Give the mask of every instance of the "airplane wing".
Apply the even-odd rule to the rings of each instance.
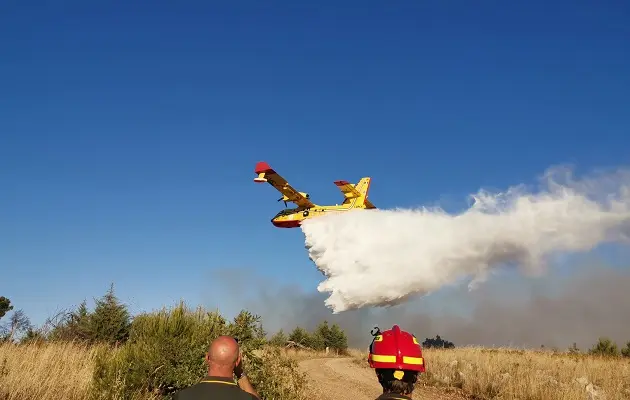
[[[346,199],[350,199],[354,198],[362,196],[361,195],[361,194],[354,186],[354,185],[344,180],[334,181],[335,184],[341,191],[344,195]]]
[[[265,162],[258,162],[255,168],[255,172],[258,176],[253,180],[258,183],[262,183],[266,182],[273,186],[278,191],[283,194],[283,200],[292,202],[301,207],[310,208],[316,205],[312,202],[303,194],[294,189],[289,183]]]

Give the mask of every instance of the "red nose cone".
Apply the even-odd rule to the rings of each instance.
[[[273,220],[271,221],[273,225],[279,228],[295,228],[300,226],[300,221],[279,221]]]

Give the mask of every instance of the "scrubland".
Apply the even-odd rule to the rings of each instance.
[[[219,335],[231,335],[239,339],[247,373],[264,400],[304,400],[312,396],[308,392],[308,377],[299,365],[302,360],[329,357],[346,357],[350,359],[334,365],[344,365],[343,378],[335,375],[335,379],[351,380],[355,376],[354,388],[362,388],[366,382],[367,355],[365,351],[348,349],[345,334],[337,325],[330,326],[324,321],[312,333],[298,326],[287,336],[281,330],[268,340],[259,316],[243,310],[230,321],[216,310],[192,309],[181,303],[171,308],[131,316],[115,297],[111,289],[90,312],[84,303],[49,329],[34,330],[31,326],[19,340],[10,335],[0,338],[0,400],[169,400],[176,391],[196,383],[207,371],[204,358],[209,342]],[[591,351],[614,356],[600,356],[581,353],[575,348],[570,352],[524,350],[465,347],[424,349],[427,372],[421,375],[418,385],[436,388],[422,393],[443,393],[452,392],[475,399],[568,400],[613,400],[630,399],[630,343],[620,352],[611,341],[601,340]],[[319,381],[319,386],[327,390],[344,385],[331,386]],[[304,348],[331,349],[331,352],[310,350]],[[301,348],[286,348],[287,344]]]
[[[425,349],[427,371],[419,381],[419,385],[459,389],[476,399],[529,399],[533,400],[630,399],[630,362],[628,358],[612,358],[538,351],[525,351],[464,347],[452,349]],[[8,343],[0,345],[0,400],[66,399],[71,400],[83,400],[100,398],[145,400],[161,398],[148,392],[128,392],[112,390],[106,395],[97,391],[93,379],[100,358],[117,359],[121,350],[102,346],[88,346],[70,343],[33,343],[17,345]],[[281,349],[267,346],[254,352],[261,361],[253,375],[261,392],[271,394],[265,399],[307,399],[305,384],[308,377],[298,371],[297,362],[310,358],[327,357],[341,357],[332,353]],[[351,350],[350,354],[357,368],[368,368],[365,351]],[[107,385],[122,385],[126,375],[122,373]]]
[[[298,371],[298,360],[282,354],[281,349],[267,345],[259,317],[244,310],[230,322],[216,311],[209,311],[202,308],[190,309],[182,303],[170,309],[136,315],[132,322],[110,294],[109,300],[98,303],[94,312],[88,312],[82,307],[48,332],[30,332],[20,341],[0,340],[0,400],[116,400],[120,399],[139,400],[169,399],[178,390],[196,383],[207,371],[204,356],[211,341],[219,335],[229,335],[239,338],[248,375],[263,398],[271,400],[305,400],[305,376]]]
[[[96,386],[93,378],[97,369],[97,358],[106,356],[110,361],[117,358],[120,350],[102,346],[88,346],[70,343],[45,343],[41,344],[0,344],[0,400],[44,400],[48,399],[83,400],[103,398],[116,399],[150,400],[163,398],[156,394],[119,390],[125,386],[124,381],[126,374],[122,373],[111,382],[110,390],[106,392]],[[305,384],[306,377],[297,370],[296,360],[283,354],[279,349],[269,347],[256,352],[263,368],[254,368],[251,374],[259,392],[272,394],[265,399],[288,399],[297,400],[306,399]]]

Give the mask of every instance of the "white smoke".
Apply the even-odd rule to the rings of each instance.
[[[502,193],[479,192],[472,196],[474,204],[464,212],[454,215],[437,208],[354,211],[307,220],[302,226],[309,256],[327,279],[319,284],[318,291],[331,293],[325,303],[334,313],[370,306],[389,306],[401,303],[414,295],[424,295],[467,278],[471,279],[469,286],[471,290],[486,279],[494,269],[512,265],[531,276],[544,273],[548,257],[564,253],[586,252],[605,242],[628,243],[630,238],[630,170],[620,170],[575,181],[569,168],[553,168],[541,178],[541,190],[532,193],[523,186],[514,187]]]

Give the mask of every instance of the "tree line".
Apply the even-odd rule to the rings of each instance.
[[[117,299],[112,284],[109,290],[100,298],[94,300],[95,304],[93,311],[88,310],[87,302],[83,301],[75,310],[61,313],[47,320],[43,327],[35,328],[22,310],[14,310],[14,306],[8,298],[0,295],[0,341],[12,341],[27,342],[49,340],[78,341],[90,344],[104,343],[111,345],[120,345],[126,343],[132,333],[132,328],[136,318],[131,316],[126,306]],[[328,349],[339,354],[345,354],[348,348],[347,334],[337,324],[329,325],[328,321],[323,321],[312,332],[298,325],[288,334],[281,330],[267,339],[259,317],[243,310],[233,321],[233,326],[240,341],[261,346],[266,344],[278,347],[291,346],[316,350]],[[571,354],[585,354],[616,357],[630,357],[630,341],[625,343],[625,347],[621,348],[613,341],[606,337],[601,337],[592,347],[583,353],[574,342],[566,351]],[[423,348],[434,348],[451,349],[456,347],[454,343],[437,335],[433,338],[426,338],[421,344]],[[141,315],[139,322],[147,315]],[[225,323],[224,318],[220,317],[221,322]]]
[[[102,343],[107,344],[120,344],[125,342],[129,336],[132,324],[132,317],[124,304],[115,296],[113,284],[104,296],[95,300],[95,306],[93,311],[88,311],[87,302],[83,301],[75,310],[61,312],[50,318],[39,328],[35,327],[22,310],[16,310],[11,314],[7,323],[0,324],[1,341],[18,341],[22,343],[37,341],[76,341],[88,344]],[[0,319],[15,308],[9,299],[3,296],[0,300]]]
[[[89,347],[95,354],[91,389],[93,398],[103,400],[126,398],[146,398],[153,394],[157,394],[164,399],[172,398],[173,393],[198,382],[208,371],[203,358],[211,341],[220,335],[231,335],[238,339],[249,376],[263,398],[299,399],[298,391],[286,390],[287,387],[298,388],[306,384],[298,372],[297,361],[283,358],[279,349],[269,346],[260,316],[243,309],[231,321],[215,310],[207,310],[202,307],[191,309],[182,302],[173,307],[132,316],[124,304],[115,296],[113,284],[104,295],[94,300],[94,306],[91,310],[85,300],[75,309],[62,312],[50,318],[39,328],[34,327],[21,310],[14,310],[14,306],[8,298],[0,296],[0,341],[15,343],[19,345],[47,343],[51,345],[71,342],[75,345]]]
[[[89,344],[105,343],[112,345],[119,345],[125,343],[129,338],[134,319],[124,304],[115,296],[113,284],[108,291],[100,298],[94,299],[95,305],[92,311],[88,310],[87,302],[83,301],[76,309],[58,314],[46,321],[43,327],[36,329],[22,311],[18,310],[11,314],[8,324],[3,325],[2,334],[0,340],[7,341],[12,341],[19,336],[21,343],[48,340],[77,341]],[[348,345],[346,333],[336,324],[329,326],[328,321],[323,321],[311,332],[298,326],[287,336],[282,329],[269,339],[265,338],[266,333],[262,329],[262,325],[255,331],[262,343],[282,347],[295,345],[299,347],[317,350],[323,350],[327,349],[340,353],[347,351]],[[13,310],[13,306],[8,298],[0,296],[0,319]],[[252,339],[253,333],[242,331],[236,333],[240,341]],[[245,321],[246,317],[241,312],[236,318],[236,322],[247,325]]]
[[[269,341],[269,345],[282,346],[286,347],[291,346],[316,350],[328,350],[333,351],[338,354],[345,354],[348,348],[348,344],[347,337],[344,331],[336,324],[329,326],[328,321],[323,321],[311,332],[299,326],[295,328],[287,335],[282,329],[272,336]]]
[[[302,340],[294,335],[283,340],[283,331],[278,332],[269,339],[260,317],[243,309],[230,321],[215,310],[210,311],[200,307],[191,310],[182,302],[173,307],[132,316],[126,305],[118,299],[112,285],[104,295],[95,299],[92,309],[85,300],[75,308],[61,312],[49,318],[39,327],[34,327],[22,310],[16,309],[8,297],[0,297],[0,342],[11,342],[19,345],[49,343],[73,343],[90,347],[96,354],[91,388],[93,397],[103,400],[125,398],[144,398],[149,394],[159,394],[161,398],[168,399],[178,390],[196,383],[206,372],[204,356],[210,342],[219,335],[230,335],[237,338],[243,352],[248,375],[263,398],[298,399],[299,390],[293,390],[306,384],[298,369],[297,361],[283,357],[280,348],[286,346],[292,338],[315,350],[329,349],[340,353],[348,350],[346,334],[337,324],[329,326],[327,321],[322,322],[312,333],[300,328],[294,332],[302,332]]]
[[[626,342],[625,347],[620,349],[617,344],[609,338],[601,336],[595,344],[584,352],[580,350],[575,342],[567,348],[566,352],[570,354],[584,354],[600,356],[615,357],[626,357],[630,358],[630,341]],[[450,349],[455,348],[454,343],[447,340],[445,340],[438,335],[434,338],[426,338],[422,345],[423,348],[437,348]],[[553,348],[553,352],[559,352],[557,348]],[[545,349],[544,344],[540,348]]]
[[[625,357],[630,358],[630,341],[626,342],[625,347],[619,348],[617,344],[614,341],[607,337],[600,337],[595,345],[594,345],[584,353],[577,347],[576,343],[574,343],[568,348],[568,352],[572,354],[585,354],[608,357]]]
[[[435,338],[427,338],[421,343],[422,347],[427,348],[446,348],[450,349],[455,347],[454,343],[444,339],[439,336],[441,335],[436,335]]]

